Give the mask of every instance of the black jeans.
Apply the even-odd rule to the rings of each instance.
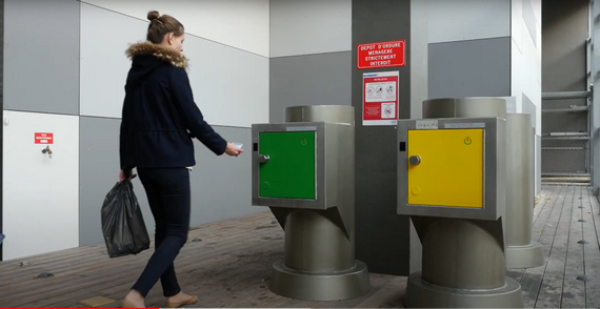
[[[160,277],[164,296],[169,297],[178,294],[181,290],[178,283],[174,268],[174,261],[180,250],[186,242],[189,230],[191,201],[190,192],[190,176],[187,168],[162,168],[152,169],[138,168],[138,173],[147,195],[148,201],[156,223],[155,238],[155,251],[143,272],[133,287],[133,289],[139,292],[145,297]]]

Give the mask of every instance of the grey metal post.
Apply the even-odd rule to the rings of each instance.
[[[328,301],[346,299],[361,295],[369,291],[370,286],[367,268],[365,264],[355,259],[355,251],[354,152],[355,143],[354,126],[354,108],[350,106],[297,106],[286,108],[286,124],[275,124],[284,130],[286,125],[297,123],[317,123],[334,124],[324,135],[326,151],[324,157],[317,158],[316,164],[325,169],[324,177],[317,180],[319,188],[323,188],[316,198],[326,205],[335,200],[335,207],[327,206],[323,209],[312,209],[300,206],[292,200],[281,200],[279,205],[269,205],[269,202],[255,204],[269,207],[285,231],[285,247],[284,260],[274,263],[269,287],[274,293],[291,298],[315,301]]]
[[[506,249],[506,269],[539,267],[545,264],[541,243],[532,242],[531,235],[532,230],[533,210],[535,203],[535,165],[535,156],[534,137],[531,132],[531,117],[527,114],[506,114],[506,137],[506,156],[507,178],[506,188],[507,192],[505,231]]]
[[[592,174],[592,185],[597,196],[600,191],[600,47],[600,22],[598,22],[600,14],[600,1],[594,0],[592,3],[592,28],[591,43],[594,48],[592,49],[591,62],[591,79],[592,85],[591,94],[592,98],[591,103],[591,108],[590,143],[591,153],[590,162]]]
[[[405,302],[406,306],[412,308],[433,307],[442,308],[467,308],[498,307],[522,308],[521,287],[517,281],[505,275],[504,237],[503,216],[496,221],[437,217],[433,216],[411,216],[423,245],[422,271],[413,273],[409,276]],[[466,98],[462,99],[442,99],[423,101],[423,119],[464,118],[506,118],[506,103],[505,99],[489,98]],[[498,176],[498,208],[504,207],[506,200],[501,197],[505,195],[503,180],[507,178],[500,167],[496,172]],[[505,157],[504,148],[499,144],[496,155],[499,159]],[[460,209],[455,209],[456,216],[460,217]]]

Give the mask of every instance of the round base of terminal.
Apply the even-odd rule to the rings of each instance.
[[[542,266],[545,264],[544,256],[541,244],[537,242],[533,242],[528,246],[519,247],[515,246],[507,246],[505,250],[506,264],[506,269],[513,269],[532,268]]]
[[[315,301],[332,301],[349,299],[360,296],[366,293],[370,290],[370,285],[369,276],[366,264],[357,260],[355,267],[345,271],[332,273],[312,273],[297,271],[286,267],[283,261],[279,261],[273,264],[271,278],[269,288],[272,292],[282,296],[300,300]]]
[[[407,308],[523,308],[522,293],[520,284],[516,280],[507,277],[505,286],[497,289],[483,290],[462,290],[436,286],[423,282],[421,272],[415,272],[409,276],[405,299],[404,303]]]

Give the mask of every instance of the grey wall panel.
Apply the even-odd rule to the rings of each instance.
[[[79,64],[80,2],[71,0],[31,0],[27,1],[17,0],[5,0],[4,36],[4,58],[9,60],[4,63],[5,76],[4,83],[4,109],[24,111],[46,112],[66,114],[79,114]]]
[[[3,100],[3,78],[4,48],[4,0],[0,0],[0,43],[2,47],[0,50],[0,111],[3,111],[4,107]],[[0,186],[4,187],[3,186],[3,177],[2,179],[3,171],[3,125],[0,128]],[[4,232],[3,231],[3,222],[2,218],[3,212],[3,190],[0,190],[0,233]],[[0,261],[4,260],[3,259],[3,247],[0,243]]]
[[[103,242],[100,220],[100,209],[106,194],[118,180],[119,165],[118,148],[118,141],[120,120],[101,118],[81,117],[80,131],[80,246],[89,245]],[[196,140],[195,144],[197,165],[191,173],[192,201],[192,226],[208,222],[237,217],[264,211],[265,209],[251,206],[250,181],[251,173],[250,157],[247,153],[237,158],[217,157]],[[214,127],[227,140],[244,143],[244,148],[251,149],[250,128]],[[134,181],[135,192],[139,201],[149,233],[154,233],[154,221],[148,206],[145,192],[138,177]]]
[[[511,12],[510,1],[506,0],[487,0],[483,1],[463,0],[430,0],[429,11],[429,42],[433,43],[482,39],[504,37],[510,36],[510,18]]]
[[[100,211],[106,194],[118,182],[119,166],[119,144],[118,144],[120,120],[114,119],[80,117],[80,246],[85,246],[103,242]],[[141,207],[146,225],[151,233],[154,233],[154,221],[148,206],[144,190],[138,178],[133,181],[135,192]]]
[[[429,22],[428,18],[429,4],[432,0],[411,0],[411,44],[409,44],[411,51],[410,92],[411,96],[410,119],[420,119],[422,116],[422,102],[428,99],[428,60],[429,56],[428,47],[428,34]]]
[[[191,175],[192,195],[192,225],[195,225],[248,215],[261,212],[270,211],[264,207],[251,206],[251,160],[250,151],[252,151],[251,134],[251,128],[246,128],[215,126],[215,130],[230,142],[244,143],[243,149],[247,152],[236,158],[227,156],[216,156],[200,143],[196,141],[196,158],[197,164]]]
[[[300,105],[351,105],[351,52],[343,52],[302,56],[275,58],[270,60],[270,122],[284,122],[285,107]]]
[[[347,51],[351,51],[351,18],[352,4],[350,0],[305,0],[301,1],[295,0],[277,0],[270,2],[270,57],[274,58],[278,57],[300,55]]]
[[[543,24],[542,47],[543,54],[542,61],[542,92],[567,91],[579,91],[587,89],[586,80],[586,46],[585,41],[588,36],[588,28],[589,0],[544,0],[542,7],[543,11],[542,26]]]
[[[537,135],[536,136],[536,164],[535,177],[536,183],[535,181],[536,194],[540,192],[541,190],[541,176],[542,168],[541,170],[542,164],[542,147],[541,136]]]
[[[408,275],[410,272],[412,249],[418,250],[418,246],[412,246],[411,242],[410,223],[408,216],[397,216],[397,130],[395,126],[362,126],[362,80],[364,72],[399,71],[399,97],[400,101],[399,114],[402,119],[410,118],[411,98],[411,43],[411,14],[410,0],[353,0],[353,26],[353,49],[352,62],[346,64],[352,67],[352,102],[356,112],[356,230],[356,257],[367,264],[371,272],[401,275]],[[406,39],[408,45],[406,49],[407,65],[403,67],[398,67],[369,70],[356,70],[356,46],[359,44]],[[413,267],[419,267],[413,262]]]
[[[510,52],[511,37],[469,41],[429,44],[429,98],[480,96],[510,96]]]

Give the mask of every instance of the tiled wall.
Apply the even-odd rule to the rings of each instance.
[[[145,17],[150,9],[179,18],[186,28],[184,52],[190,61],[189,74],[196,102],[211,125],[229,141],[250,145],[250,124],[269,121],[269,0],[243,1],[143,1],[5,0],[4,79],[4,216],[4,260],[71,247],[103,242],[100,224],[100,210],[105,195],[117,181],[119,169],[118,135],[126,74],[131,64],[124,53],[129,44],[144,41],[148,22]],[[266,210],[251,206],[250,185],[250,155],[244,155],[238,158],[217,157],[196,141],[197,165],[192,173],[192,225],[245,215]],[[34,144],[34,132],[50,132],[54,134],[52,158],[41,152],[45,145]],[[153,222],[141,183],[135,179],[134,184],[149,230],[153,234]],[[45,240],[41,235],[47,235],[53,239],[47,246],[39,246],[34,239]],[[25,216],[27,220],[26,226],[10,223]],[[51,124],[60,116],[64,118],[60,126]],[[11,143],[22,142],[25,146],[15,147]]]

